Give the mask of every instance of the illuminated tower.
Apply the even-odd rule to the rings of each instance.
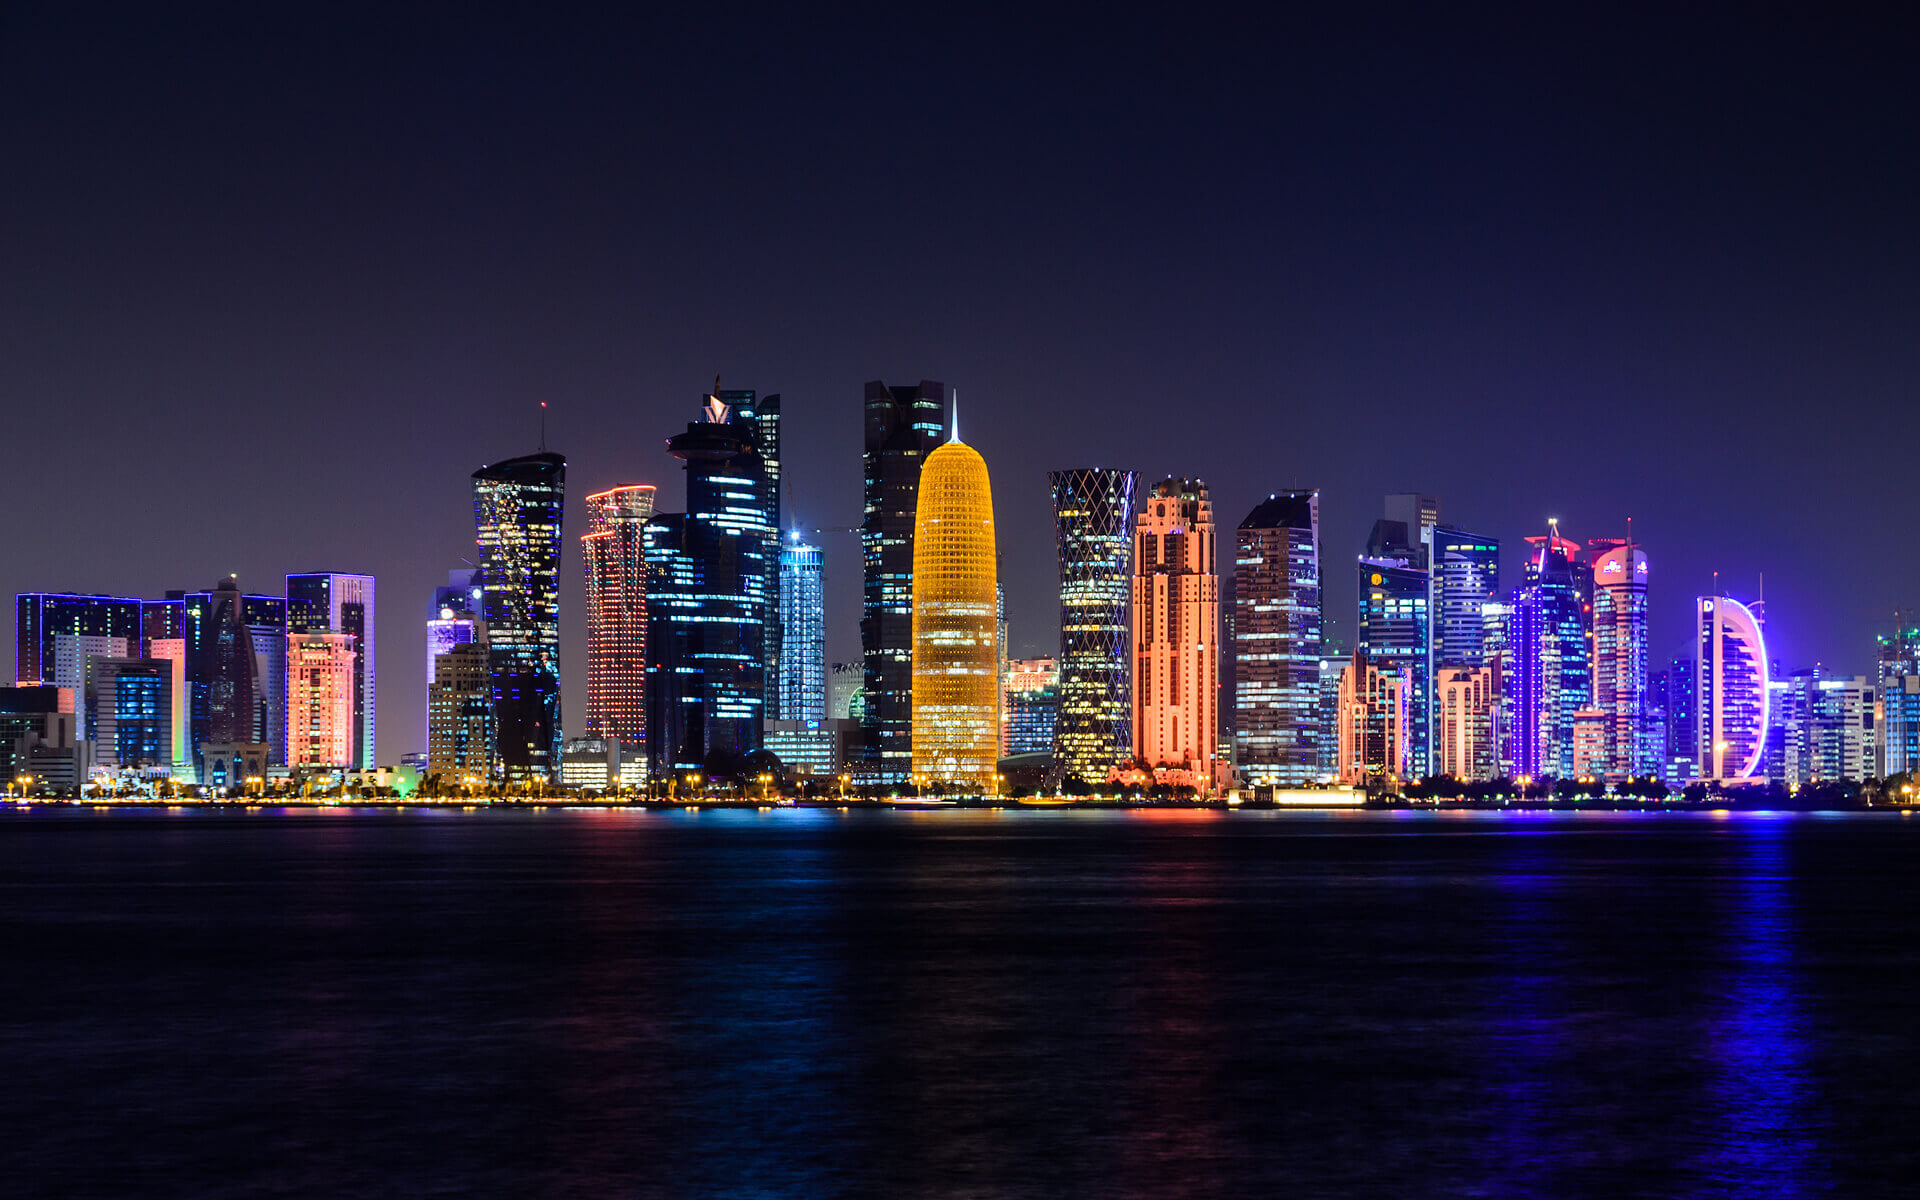
[[[713,396],[729,408],[734,420],[746,426],[764,478],[764,491],[757,501],[763,524],[760,591],[762,598],[761,626],[765,719],[789,719],[779,709],[778,679],[784,650],[780,617],[780,534],[782,522],[781,395],[762,395],[753,390],[720,390],[716,379]]]
[[[497,753],[491,757],[509,782],[546,781],[560,766],[561,716],[558,622],[558,585],[562,546],[565,458],[544,451],[484,467],[472,475],[482,597],[481,613],[489,633],[489,675]]]
[[[1152,768],[1190,772],[1192,785],[1206,793],[1215,785],[1218,751],[1219,611],[1213,514],[1205,483],[1168,478],[1156,484],[1141,506],[1135,524],[1131,607],[1133,678],[1133,754]]]
[[[1655,742],[1656,728],[1648,713],[1648,560],[1644,552],[1630,542],[1613,539],[1589,539],[1589,547],[1598,555],[1593,562],[1594,587],[1592,600],[1594,707],[1604,714],[1605,727],[1603,765],[1604,776],[1610,784],[1658,772],[1660,754]]]
[[[996,559],[991,490],[987,467],[979,453],[954,437],[927,456],[919,481],[913,546],[912,641],[912,771],[916,775],[993,794],[999,749],[996,626]]]
[[[864,777],[883,784],[903,781],[911,765],[913,543],[919,478],[925,458],[942,442],[945,434],[945,385],[924,379],[916,386],[890,386],[877,379],[864,385],[864,511],[861,535],[863,563],[862,658],[863,748],[857,768]]]
[[[1236,767],[1246,783],[1263,786],[1299,787],[1339,768],[1336,735],[1337,699],[1323,704],[1323,692],[1333,694],[1340,670],[1338,663],[1323,664],[1323,621],[1318,529],[1318,490],[1275,492],[1249,512],[1236,531],[1232,633],[1235,675],[1234,727]]]
[[[779,719],[789,721],[820,721],[826,718],[825,630],[822,550],[804,543],[796,531],[780,549],[780,603],[781,649],[777,685]]]
[[[1365,554],[1358,559],[1359,579],[1356,649],[1374,666],[1396,673],[1406,682],[1405,723],[1407,732],[1404,769],[1410,777],[1421,778],[1433,773],[1429,759],[1432,633],[1429,603],[1431,588],[1426,546],[1416,539],[1431,539],[1432,528],[1409,527],[1403,520],[1383,519],[1375,523]]]
[[[1499,600],[1499,540],[1447,527],[1433,529],[1430,618],[1433,626],[1434,666],[1436,673],[1443,667],[1480,667],[1485,662],[1484,605]]]
[[[1129,601],[1136,472],[1093,468],[1050,472],[1049,477],[1055,510],[1061,603],[1060,704],[1055,733],[1055,756],[1058,769],[1089,784],[1104,783],[1111,769],[1126,763],[1133,755]]]
[[[342,633],[354,638],[352,694],[352,753],[346,764],[365,770],[376,766],[376,673],[375,578],[370,575],[311,573],[286,575],[288,633]],[[292,686],[287,693],[292,704]]]
[[[1517,776],[1574,777],[1574,714],[1590,706],[1592,695],[1592,656],[1589,602],[1592,575],[1590,566],[1580,561],[1580,546],[1559,534],[1556,522],[1551,522],[1548,536],[1527,538],[1531,548],[1522,586],[1514,592],[1506,633],[1513,668],[1505,681],[1511,689],[1513,714],[1511,727],[1513,770]]]
[[[345,768],[357,766],[355,744],[358,731],[355,710],[357,639],[352,633],[322,632],[292,632],[287,635],[288,689],[288,740],[287,765]]]
[[[1765,755],[1768,729],[1768,670],[1766,649],[1758,618],[1749,607],[1723,595],[1697,598],[1696,703],[1700,773],[1703,779],[1724,782],[1753,779]]]
[[[581,538],[586,584],[587,680],[585,735],[612,739],[636,748],[645,742],[645,695],[646,637],[648,616],[642,530],[654,512],[655,488],[651,485],[625,485],[585,497],[588,530]]]
[[[1920,773],[1920,628],[1914,628],[1912,614],[1897,614],[1893,633],[1879,635],[1875,682],[1878,690],[1880,711],[1877,774],[1882,778],[1898,774]]]

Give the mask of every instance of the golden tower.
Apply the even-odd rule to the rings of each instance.
[[[999,749],[996,625],[996,555],[989,470],[978,452],[957,440],[957,435],[927,456],[920,472],[913,558],[912,769],[919,782],[955,782],[988,794],[997,792],[995,773]]]

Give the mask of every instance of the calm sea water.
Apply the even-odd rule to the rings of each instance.
[[[1348,815],[1181,813],[266,812],[249,814],[0,812],[0,1191],[10,1195],[381,1196],[1763,1196],[1912,1194],[1920,1169],[1920,942],[1915,910],[1920,824],[1898,816]]]

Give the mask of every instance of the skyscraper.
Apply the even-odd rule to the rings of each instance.
[[[483,619],[489,630],[489,678],[497,752],[492,758],[508,782],[524,783],[550,780],[558,769],[562,731],[558,623],[558,592],[564,500],[565,458],[560,454],[543,451],[483,467],[472,475]]]
[[[1327,739],[1329,763],[1337,757],[1332,725],[1323,725],[1321,674],[1323,622],[1317,490],[1275,492],[1249,512],[1236,531],[1233,634],[1236,767],[1248,784],[1294,787],[1310,783],[1321,774],[1323,730]],[[1323,714],[1329,722],[1336,716],[1337,700]],[[1337,666],[1328,681],[1337,680]]]
[[[1513,771],[1522,776],[1573,777],[1574,714],[1590,705],[1592,697],[1592,667],[1590,629],[1591,568],[1580,560],[1580,546],[1561,536],[1553,522],[1546,537],[1528,537],[1531,548],[1524,584],[1514,593],[1508,631],[1513,669],[1506,679],[1512,691]]]
[[[996,557],[991,488],[987,467],[978,452],[958,440],[957,435],[927,456],[919,482],[913,552],[913,625],[912,771],[917,776],[991,794],[998,792],[995,770],[1000,753],[998,655],[996,644]]]
[[[1484,605],[1499,599],[1499,541],[1493,538],[1443,526],[1432,530],[1431,617],[1434,628],[1434,670],[1446,667],[1476,667],[1484,665]]]
[[[1378,779],[1394,784],[1407,777],[1409,723],[1407,715],[1410,685],[1403,667],[1385,667],[1369,662],[1363,651],[1357,650],[1341,672],[1338,706],[1339,781],[1358,786]]]
[[[208,745],[267,745],[267,761],[278,766],[286,762],[286,598],[241,593],[236,577],[228,576],[208,592],[168,594],[181,602],[189,705],[189,742],[198,781],[208,783],[203,748]]]
[[[493,707],[489,682],[488,650],[482,625],[479,640],[453,646],[434,660],[435,675],[428,689],[428,770],[444,775],[447,783],[464,783],[467,776],[489,779],[494,771]]]
[[[288,736],[287,765],[291,767],[350,768],[361,765],[355,744],[360,735],[360,723],[355,718],[356,683],[362,676],[355,663],[360,654],[358,635],[342,632],[298,631],[287,634],[288,706],[287,726]]]
[[[1696,599],[1697,633],[1696,682],[1698,751],[1701,777],[1719,782],[1737,782],[1754,778],[1764,759],[1768,734],[1768,660],[1760,623],[1751,609],[1727,596],[1709,596]]]
[[[857,768],[864,777],[883,784],[902,781],[911,766],[913,540],[920,474],[924,460],[945,436],[945,385],[925,379],[916,386],[891,386],[876,380],[865,384],[864,453],[864,511],[861,535],[863,566],[863,608],[861,629],[864,681],[862,689],[863,755]]]
[[[1658,772],[1657,732],[1648,715],[1648,559],[1644,552],[1630,542],[1611,539],[1589,539],[1589,547],[1596,555],[1593,564],[1592,620],[1594,664],[1593,706],[1605,715],[1604,778],[1611,784]]]
[[[686,463],[687,512],[655,516],[643,529],[643,552],[647,568],[647,738],[651,773],[662,776],[678,770],[716,769],[710,756],[743,756],[761,747],[767,688],[764,636],[768,610],[769,555],[777,559],[775,531],[768,526],[767,480],[755,442],[757,428],[716,396],[709,396],[700,418],[668,441],[668,451]]]
[[[448,585],[436,588],[427,623],[427,677],[429,684],[434,677],[436,659],[455,647],[480,640],[482,590],[477,573],[469,568],[450,572]]]
[[[174,767],[174,706],[182,696],[175,685],[177,663],[168,660],[134,657],[99,658],[94,665],[87,724],[95,730],[94,760],[97,766],[120,770],[142,769],[149,775],[167,775]]]
[[[371,575],[312,573],[285,576],[289,633],[341,633],[353,638],[352,683],[351,754],[347,764],[364,770],[376,766],[377,709],[375,579]],[[292,698],[291,661],[290,656],[288,696]]]
[[[1111,770],[1127,763],[1133,755],[1129,603],[1136,472],[1091,468],[1049,472],[1056,526],[1061,598],[1060,706],[1055,735],[1055,758],[1060,772],[1089,784],[1103,783]]]
[[[587,626],[587,691],[585,725],[587,736],[612,739],[636,750],[646,742],[645,690],[647,610],[643,528],[655,511],[654,485],[625,485],[585,497],[588,530],[581,537],[586,586],[585,603]]]
[[[799,533],[794,531],[780,549],[780,616],[782,647],[777,690],[780,719],[794,721],[818,721],[826,719],[826,677],[823,560],[821,548],[803,543]]]
[[[1135,524],[1132,591],[1133,754],[1151,769],[1184,772],[1201,792],[1211,791],[1217,778],[1220,615],[1212,506],[1204,482],[1168,478],[1155,485],[1143,502]]]
[[[1429,725],[1433,634],[1429,611],[1430,575],[1426,568],[1427,548],[1412,541],[1423,534],[1394,519],[1376,521],[1365,554],[1359,557],[1358,616],[1355,648],[1374,666],[1397,673],[1406,681],[1405,720],[1407,728],[1404,770],[1414,779],[1431,774]]]
[[[752,390],[717,390],[713,395],[730,408],[735,420],[747,426],[765,484],[758,503],[763,525],[761,558],[762,634],[762,661],[765,686],[763,719],[790,719],[778,709],[780,668],[784,653],[780,613],[780,532],[783,527],[783,470],[781,449],[782,401],[780,394],[761,395]]]
[[[1876,759],[1875,686],[1867,677],[1826,678],[1818,667],[1793,672],[1786,681],[1783,726],[1779,732],[1780,762],[1770,764],[1772,778],[1793,787],[1826,781],[1864,780],[1874,772]]]
[[[1435,771],[1460,780],[1484,780],[1496,777],[1495,736],[1498,726],[1498,695],[1494,686],[1495,666],[1441,668],[1436,684],[1433,729]]]
[[[1893,633],[1880,635],[1877,642],[1876,682],[1880,714],[1877,744],[1878,772],[1881,777],[1920,772],[1920,629],[1897,616]]]
[[[53,661],[56,635],[113,638],[134,649],[142,640],[142,602],[134,598],[58,593],[25,593],[16,595],[16,684],[23,687],[45,684],[72,688],[80,685],[75,680],[56,681]]]
[[[1058,667],[1055,657],[1011,661],[1008,665],[1005,705],[1007,734],[1003,752],[1005,756],[1051,752],[1058,710]]]

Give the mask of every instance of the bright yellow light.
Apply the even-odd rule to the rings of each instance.
[[[984,789],[998,758],[995,533],[989,472],[977,450],[952,440],[928,455],[920,474],[914,545],[912,770],[916,781],[935,778]]]

